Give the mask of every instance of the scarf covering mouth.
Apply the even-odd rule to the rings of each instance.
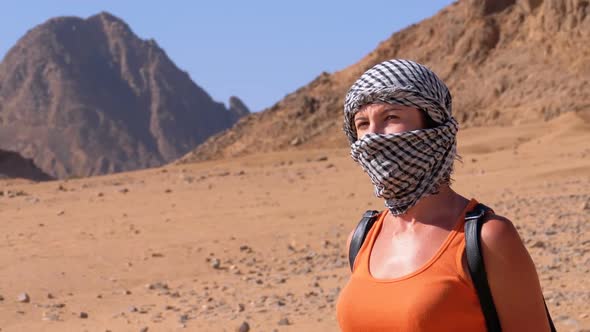
[[[393,215],[403,214],[412,207],[423,197],[436,193],[441,185],[449,183],[456,151],[456,143],[455,139],[458,128],[456,121],[452,120],[446,124],[430,129],[417,130],[395,134],[368,134],[351,145],[351,156],[365,171],[369,176],[374,186],[374,192],[376,196],[385,199],[385,205]]]
[[[423,197],[437,193],[441,184],[449,184],[456,152],[456,136],[458,125],[451,112],[452,99],[448,88],[431,70],[420,64],[407,60],[396,59],[383,62],[368,70],[352,85],[345,99],[344,116],[344,130],[351,144],[351,156],[364,170],[369,176],[375,188],[376,197],[384,198],[386,207],[395,215],[403,214],[417,203]],[[423,111],[436,123],[436,127],[392,134],[380,134],[370,133],[358,140],[354,126],[354,116],[362,106],[373,102],[381,102],[409,106]]]
[[[452,98],[450,92],[444,82],[437,77],[435,73],[426,67],[413,61],[400,59],[393,59],[378,64],[365,72],[350,88],[345,98],[344,107],[344,130],[351,145],[358,139],[354,125],[354,116],[363,105],[379,102],[409,106],[424,111],[436,124],[442,124],[452,119]]]

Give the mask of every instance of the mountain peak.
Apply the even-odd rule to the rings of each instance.
[[[86,20],[99,19],[108,22],[121,24],[126,25],[126,23],[121,19],[110,13],[106,11],[102,11],[97,14],[91,16]]]
[[[132,30],[125,21],[120,18],[115,16],[108,12],[104,11],[89,17],[85,20],[88,24],[92,24],[99,23],[104,31],[114,31],[123,32],[127,34],[133,34]]]
[[[230,127],[244,114],[243,110],[229,110],[221,103],[215,101],[184,72],[177,67],[154,41],[143,40],[136,36],[125,22],[109,13],[103,12],[85,19],[74,17],[62,17],[51,19],[28,32],[7,54],[0,64],[0,148],[19,152],[32,159],[46,172],[57,177],[84,176],[157,166],[180,157],[210,136]]]

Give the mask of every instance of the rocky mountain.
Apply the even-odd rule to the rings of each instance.
[[[549,120],[565,112],[588,112],[590,108],[590,8],[588,0],[461,0],[445,8],[434,16],[395,33],[357,63],[335,73],[322,73],[310,83],[287,96],[265,111],[244,117],[232,129],[214,136],[179,161],[186,162],[242,155],[257,152],[304,148],[345,147],[347,142],[341,130],[343,101],[347,89],[365,70],[382,61],[393,58],[411,59],[429,66],[447,83],[453,94],[453,112],[464,127],[496,125],[510,125],[514,123]]]
[[[22,178],[37,181],[51,180],[52,178],[37,167],[31,159],[26,159],[16,152],[0,150],[0,179],[5,178]]]
[[[205,91],[194,83],[186,72],[179,70],[154,40],[143,40],[137,37],[123,21],[107,13],[101,13],[86,19],[71,17],[54,18],[28,31],[6,55],[0,65],[0,148],[19,152],[27,158],[32,158],[39,167],[55,177],[86,176],[156,166],[179,158],[210,136],[230,127],[241,117],[249,113],[247,107],[235,97],[230,100],[231,107],[227,109],[222,103],[215,102]]]

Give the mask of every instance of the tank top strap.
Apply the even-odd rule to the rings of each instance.
[[[356,274],[367,276],[369,275],[368,266],[367,262],[368,262],[373,245],[380,230],[383,222],[386,216],[390,211],[386,209],[379,214],[377,219],[369,231],[358,253],[354,263],[353,270],[353,275]]]

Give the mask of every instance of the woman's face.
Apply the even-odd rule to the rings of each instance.
[[[425,128],[425,118],[423,112],[415,108],[401,105],[396,105],[384,103],[373,103],[362,106],[359,111],[355,114],[354,121],[354,125],[359,139],[368,133],[389,134],[399,133],[419,129]]]

